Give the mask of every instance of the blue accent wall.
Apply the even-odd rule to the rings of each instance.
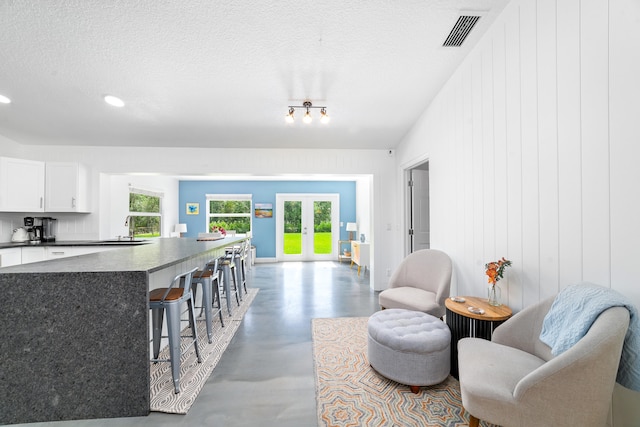
[[[356,183],[352,181],[179,181],[179,223],[187,223],[187,230],[186,237],[197,237],[198,233],[206,232],[206,194],[253,194],[252,203],[271,203],[273,207],[273,218],[255,218],[254,209],[252,205],[252,228],[253,233],[252,242],[256,247],[257,257],[272,258],[276,257],[276,193],[331,193],[340,195],[340,221],[343,225],[340,229],[340,238],[345,240],[349,237],[345,229],[347,222],[355,222],[356,216]],[[199,215],[186,215],[186,203],[199,203]]]

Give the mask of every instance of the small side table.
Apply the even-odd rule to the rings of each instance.
[[[448,297],[445,302],[446,310],[446,322],[451,331],[451,375],[458,379],[458,359],[457,342],[461,339],[467,337],[474,337],[490,340],[494,329],[512,316],[512,309],[505,305],[495,306],[489,305],[486,298],[481,298],[469,296],[463,296],[464,302],[456,302]],[[470,312],[468,307],[474,307],[483,310],[484,314],[478,314]]]
[[[340,263],[341,263],[343,259],[350,260],[351,258],[351,241],[349,240],[339,240],[338,243],[338,259]],[[346,245],[349,255],[347,256],[343,250],[343,247]]]

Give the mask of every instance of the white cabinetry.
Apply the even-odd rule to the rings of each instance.
[[[351,257],[352,262],[351,265],[356,264],[358,265],[358,276],[360,273],[361,267],[365,267],[365,271],[370,265],[370,247],[369,243],[363,243],[355,241],[351,241],[352,259]]]
[[[21,265],[21,248],[9,248],[7,249],[0,249],[0,267],[6,267],[16,265]]]
[[[48,163],[36,161],[4,157],[0,157],[0,212],[27,212],[31,213],[42,212],[89,212],[89,177],[87,168],[79,163],[63,162],[54,162]]]
[[[45,247],[22,247],[22,264],[37,262],[46,260],[46,254]]]
[[[82,255],[93,253],[101,252],[113,249],[116,249],[113,247],[108,247],[92,246],[88,247],[68,246],[48,246],[46,255],[46,259],[49,260]]]
[[[45,183],[45,163],[37,161],[0,157],[0,211],[11,212],[44,212]]]
[[[88,170],[83,165],[76,163],[46,163],[46,185],[45,212],[89,212]]]

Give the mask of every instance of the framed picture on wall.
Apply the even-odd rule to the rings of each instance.
[[[189,215],[198,215],[199,213],[199,203],[187,203],[186,206],[186,214]]]
[[[255,206],[255,217],[258,218],[272,218],[273,214],[272,204],[270,203],[256,203]]]

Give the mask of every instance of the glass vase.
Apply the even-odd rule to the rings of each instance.
[[[500,306],[501,304],[501,289],[495,284],[488,287],[488,304],[492,306]]]

